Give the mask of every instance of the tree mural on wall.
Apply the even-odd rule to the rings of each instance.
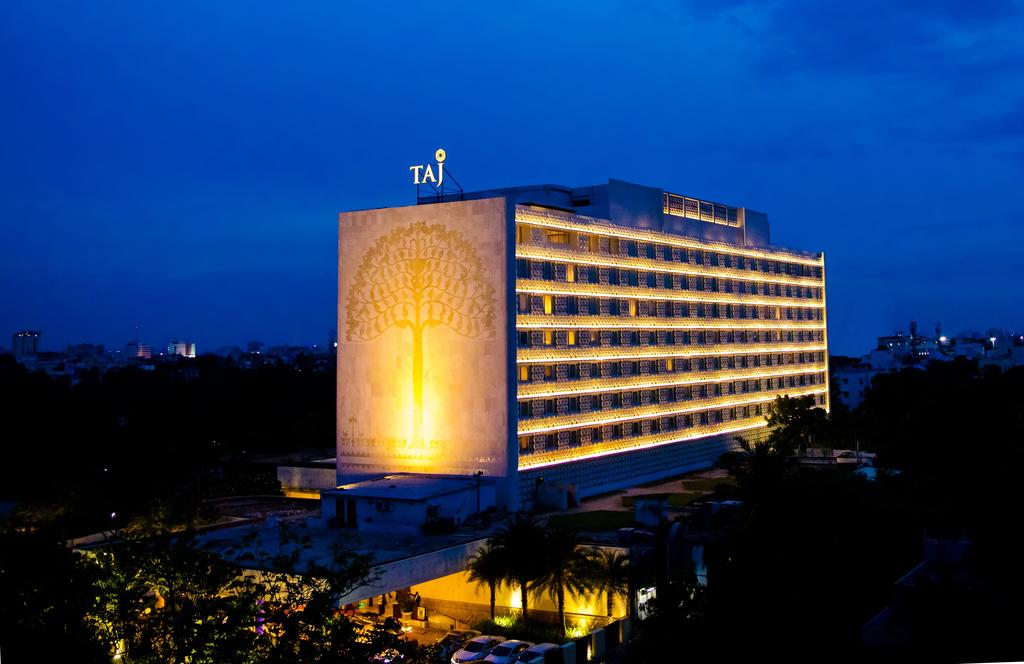
[[[416,222],[382,235],[363,256],[347,295],[347,338],[351,341],[372,340],[392,328],[410,329],[412,337],[413,442],[422,443],[423,409],[423,338],[425,330],[444,325],[464,337],[479,338],[494,332],[494,293],[473,245],[460,234],[441,225]]]

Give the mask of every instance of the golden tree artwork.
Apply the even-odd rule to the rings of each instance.
[[[364,255],[347,294],[347,338],[352,341],[375,339],[392,328],[409,329],[412,336],[413,443],[423,443],[423,341],[425,330],[442,325],[465,337],[480,338],[494,331],[494,294],[474,247],[459,233],[441,225],[416,222],[396,229],[380,237]]]

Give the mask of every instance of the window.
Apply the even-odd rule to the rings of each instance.
[[[543,295],[543,309],[544,313],[549,315],[552,314],[553,309],[552,300],[552,296],[548,295]]]
[[[575,282],[575,265],[570,263],[566,267],[566,282]]]
[[[519,375],[519,382],[529,382],[529,367],[525,366],[520,366],[518,371]]]
[[[572,346],[576,345],[576,330],[569,330],[567,336],[567,345]]]
[[[553,230],[547,230],[547,239],[548,243],[565,245],[569,244],[569,232]]]
[[[543,345],[549,346],[553,344],[553,330],[543,330]]]

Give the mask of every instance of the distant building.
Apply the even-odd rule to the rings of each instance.
[[[39,353],[39,342],[42,332],[35,330],[22,330],[14,334],[12,338],[12,352],[14,356],[33,355]]]
[[[949,337],[942,334],[940,325],[936,326],[934,338],[917,334],[916,322],[912,321],[909,335],[899,331],[892,335],[880,336],[876,347],[851,364],[835,368],[832,373],[836,398],[850,409],[855,409],[862,403],[874,377],[879,374],[898,371],[905,368],[915,368],[923,370],[930,361],[949,361],[959,358],[977,361],[981,367],[992,366],[1005,370],[1018,366],[1024,366],[1024,336],[1001,330],[990,330],[984,335],[977,332],[965,332]]]
[[[137,342],[131,342],[125,346],[125,356],[128,358],[151,359],[152,355],[151,347],[147,344],[141,344]]]
[[[193,358],[196,356],[195,345],[193,342],[185,342],[174,340],[168,345],[167,352],[169,356],[179,356],[189,358]]]
[[[91,360],[102,358],[105,353],[105,348],[102,344],[80,343],[82,344],[68,345],[65,354],[68,360],[78,361]]]
[[[867,390],[871,385],[872,378],[880,372],[867,366],[854,366],[849,368],[838,369],[833,372],[833,379],[837,388],[835,395],[839,401],[852,410],[858,408],[863,401]]]

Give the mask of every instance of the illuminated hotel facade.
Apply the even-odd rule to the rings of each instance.
[[[498,482],[496,504],[516,507],[533,503],[540,483],[570,485],[583,497],[708,466],[739,437],[764,436],[766,411],[775,397],[811,395],[822,408],[829,408],[824,255],[772,246],[766,214],[611,179],[607,185],[573,188],[545,185],[430,197],[413,206],[341,213],[339,221],[338,484],[393,473],[482,476]]]

